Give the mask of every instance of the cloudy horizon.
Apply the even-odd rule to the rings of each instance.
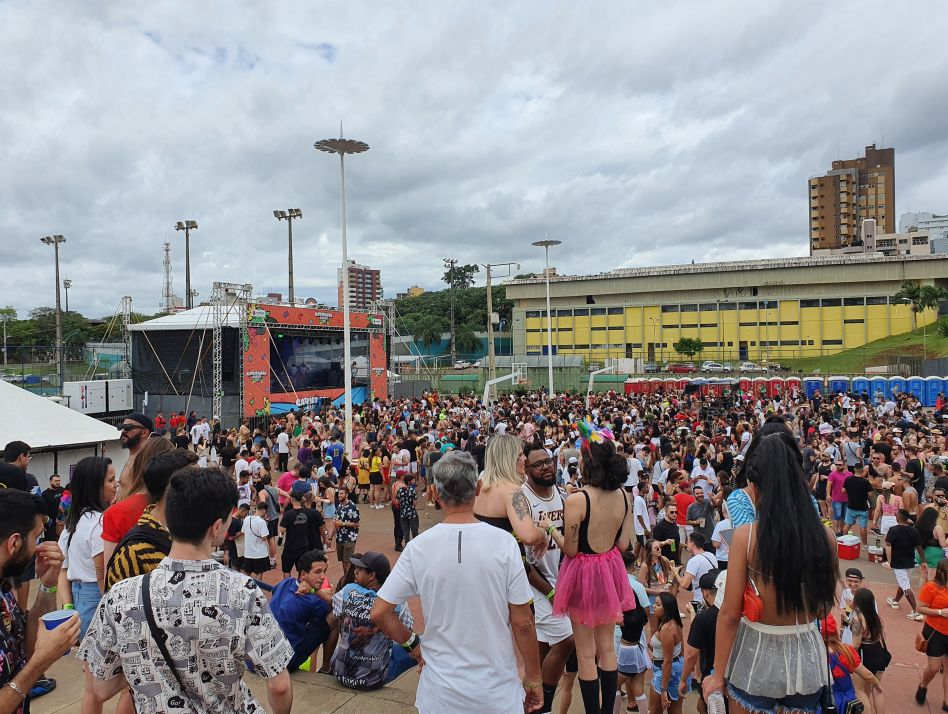
[[[163,242],[173,245],[175,294],[184,295],[184,238],[173,229],[179,219],[199,222],[191,240],[192,284],[204,301],[214,280],[252,283],[255,294],[287,291],[286,224],[273,219],[273,209],[302,208],[303,218],[293,223],[296,296],[335,303],[336,269],[340,262],[338,158],[314,151],[314,141],[344,132],[372,147],[347,161],[349,258],[381,270],[386,297],[416,285],[441,288],[442,258],[452,256],[462,263],[519,262],[523,273],[542,270],[542,252],[529,243],[547,236],[564,242],[550,256],[560,273],[585,274],[625,267],[807,255],[807,178],[827,172],[833,159],[861,156],[868,143],[896,148],[896,216],[908,211],[948,212],[948,103],[944,5],[919,2],[629,3],[436,3],[347,4],[30,2],[0,1],[0,56],[5,64],[0,228],[8,278],[0,299],[21,311],[53,303],[53,255],[41,236],[63,233],[62,277],[71,279],[70,308],[92,317],[110,316],[127,293],[137,312],[154,313],[161,307]]]

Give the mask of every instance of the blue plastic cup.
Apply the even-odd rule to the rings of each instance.
[[[69,620],[72,616],[76,614],[76,611],[71,609],[63,609],[46,613],[41,618],[46,630],[51,630],[55,629],[60,625]]]

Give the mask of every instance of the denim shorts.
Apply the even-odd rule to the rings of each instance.
[[[822,694],[822,688],[813,694],[792,694],[777,699],[770,697],[750,694],[728,684],[727,689],[728,697],[738,702],[746,711],[762,714],[774,714],[778,711],[789,711],[804,714],[815,714],[819,711]]]
[[[102,595],[97,582],[71,581],[71,587],[74,607],[80,618],[80,642],[84,637],[88,628],[91,623]]]
[[[846,502],[832,501],[833,520],[842,521],[846,514],[847,506]]]
[[[675,701],[679,700],[679,687],[683,671],[683,658],[680,656],[672,660],[672,668],[669,679],[667,691],[670,700]],[[663,667],[661,661],[655,660],[653,663],[653,677],[652,684],[654,691],[660,694],[665,690],[662,689]]]
[[[849,509],[847,509],[845,515],[845,525],[852,525],[856,524],[862,528],[866,528],[868,525],[868,511],[860,511]]]

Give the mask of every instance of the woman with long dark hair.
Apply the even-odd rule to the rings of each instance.
[[[70,604],[79,612],[81,626],[80,639],[84,636],[104,591],[105,564],[103,556],[102,523],[103,513],[116,496],[116,478],[115,469],[110,459],[103,457],[85,457],[75,465],[70,484],[71,504],[65,516],[65,525],[59,539],[59,545],[65,557],[60,575],[58,589],[64,604]]]
[[[791,710],[816,711],[824,685],[828,684],[825,647],[815,621],[830,611],[835,595],[838,569],[835,538],[821,523],[804,476],[799,448],[786,428],[760,438],[745,464],[744,475],[756,494],[756,521],[735,529],[730,547],[727,584],[717,623],[714,673],[703,681],[705,698],[723,689],[726,681],[733,712],[772,710],[778,707]]]
[[[649,708],[650,712],[660,712],[667,711],[673,714],[679,714],[682,710],[682,699],[679,694],[679,690],[683,669],[683,626],[676,598],[669,593],[665,592],[658,595],[653,608],[658,623],[649,643],[653,667],[653,678]]]
[[[572,625],[577,654],[579,682],[586,714],[604,714],[613,710],[618,678],[614,633],[615,625],[623,622],[623,612],[637,607],[621,555],[631,545],[631,525],[629,500],[622,487],[628,475],[626,459],[616,451],[611,432],[607,429],[598,430],[588,422],[581,422],[580,429],[584,435],[581,451],[586,487],[567,497],[564,507],[564,559],[558,576],[553,604],[554,614],[568,614]]]
[[[883,623],[877,612],[874,594],[867,588],[860,588],[855,594],[853,600],[853,611],[850,623],[850,627],[853,637],[852,646],[857,650],[865,668],[881,681],[881,677],[888,665],[888,653],[885,640]],[[869,703],[874,714],[885,714],[885,703],[881,688],[868,686],[865,679],[860,678],[857,683],[857,689],[861,700]]]
[[[934,507],[927,507],[922,510],[915,527],[919,534],[926,564],[933,570],[944,557],[944,551],[945,535],[943,529],[937,523],[939,516],[939,509]]]

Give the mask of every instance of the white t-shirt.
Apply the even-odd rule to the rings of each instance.
[[[203,435],[202,430],[200,424],[196,424],[190,429],[190,433],[192,444],[197,445],[200,439]]]
[[[722,531],[731,530],[733,527],[729,518],[726,518],[719,521],[715,526],[711,539],[713,544],[718,543],[719,545],[714,546],[716,550],[716,560],[728,562],[729,558],[729,546],[722,535]]]
[[[71,540],[69,532],[64,529],[59,538],[59,546],[64,555],[63,567],[67,569],[67,578],[71,581],[79,581],[89,583],[96,583],[97,579],[93,560],[94,556],[102,554],[104,549],[102,538],[102,512],[87,512],[80,518]]]
[[[703,599],[699,586],[700,578],[709,571],[718,567],[717,560],[713,554],[703,552],[690,558],[685,567],[687,573],[691,573],[693,576],[692,588],[693,594],[692,598],[693,602],[699,602]]]
[[[628,470],[628,476],[624,485],[627,487],[633,487],[637,485],[639,476],[644,467],[637,457],[633,457],[627,458]]]
[[[507,713],[522,711],[524,692],[519,678],[509,618],[509,604],[524,604],[531,601],[532,593],[516,541],[507,532],[484,523],[447,524],[441,523],[421,533],[409,542],[377,595],[385,601],[397,605],[419,595],[425,618],[423,645],[425,664],[418,682],[415,705],[421,714],[464,714]]]
[[[710,464],[702,470],[699,462],[693,469],[691,475],[695,487],[701,487],[706,496],[711,494],[708,488],[709,483],[716,486],[718,481],[716,474],[713,468]]]
[[[239,458],[235,463],[235,475],[239,477],[240,473],[245,470],[250,471],[249,462],[243,458]]]
[[[290,438],[287,432],[283,431],[278,435],[276,439],[277,443],[278,453],[289,453],[289,442]]]
[[[642,523],[649,524],[649,518],[646,500],[640,495],[636,494],[634,498],[633,509],[633,525],[635,534],[638,536],[644,535],[645,531]]]
[[[244,520],[242,527],[242,531],[245,535],[244,540],[244,547],[245,557],[249,559],[257,559],[269,556],[269,550],[266,538],[269,536],[268,526],[266,520],[256,515],[249,515]]]

